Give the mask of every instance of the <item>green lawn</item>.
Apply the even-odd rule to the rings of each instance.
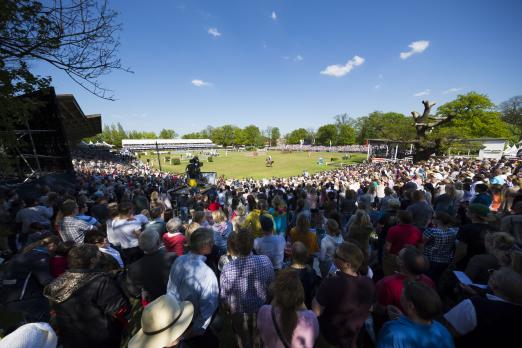
[[[322,171],[333,169],[330,159],[333,157],[337,158],[336,165],[341,163],[346,164],[357,163],[366,159],[366,154],[352,154],[349,160],[341,160],[347,154],[339,153],[331,153],[325,152],[309,154],[305,152],[281,153],[280,151],[260,152],[257,157],[252,156],[252,152],[234,152],[228,151],[227,156],[224,151],[219,151],[220,156],[214,158],[214,162],[208,162],[207,157],[196,152],[192,152],[193,155],[198,155],[203,164],[202,171],[217,172],[218,176],[225,175],[226,178],[244,178],[249,177],[258,179],[262,178],[281,177],[287,177],[302,174],[305,169],[311,174]],[[160,154],[163,170],[175,173],[183,173],[188,162],[185,158],[180,165],[172,165],[165,163],[164,157],[179,158],[179,154]],[[147,156],[142,156],[141,160],[145,162],[148,158],[153,166],[157,168],[157,157],[155,153],[148,152]],[[265,160],[269,153],[273,157],[274,163],[273,167],[265,167]],[[321,156],[328,165],[320,165],[316,162]]]

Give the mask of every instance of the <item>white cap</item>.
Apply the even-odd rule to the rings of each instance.
[[[47,323],[42,322],[40,323],[31,323],[22,326],[1,340],[0,341],[0,348],[56,348],[57,344],[57,337],[51,326]]]

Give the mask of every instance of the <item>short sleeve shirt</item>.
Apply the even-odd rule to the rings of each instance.
[[[407,224],[400,224],[390,228],[387,234],[386,241],[391,243],[391,247],[390,252],[392,254],[398,255],[399,251],[407,245],[411,245],[415,246],[419,245],[422,241],[422,236],[420,230],[415,227],[415,226]]]

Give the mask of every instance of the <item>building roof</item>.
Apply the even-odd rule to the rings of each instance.
[[[102,132],[101,114],[85,115],[72,94],[56,95],[56,102],[59,112],[59,117],[61,118],[65,133],[71,143],[76,143],[82,139],[85,138],[94,136]]]

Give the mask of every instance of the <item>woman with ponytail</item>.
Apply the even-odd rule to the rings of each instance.
[[[316,315],[304,305],[304,290],[298,274],[294,269],[285,269],[278,272],[275,280],[273,286],[274,299],[271,305],[265,305],[260,308],[257,319],[257,324],[261,339],[265,347],[278,348],[291,348],[295,347],[304,348],[312,348],[319,334],[319,325]]]

